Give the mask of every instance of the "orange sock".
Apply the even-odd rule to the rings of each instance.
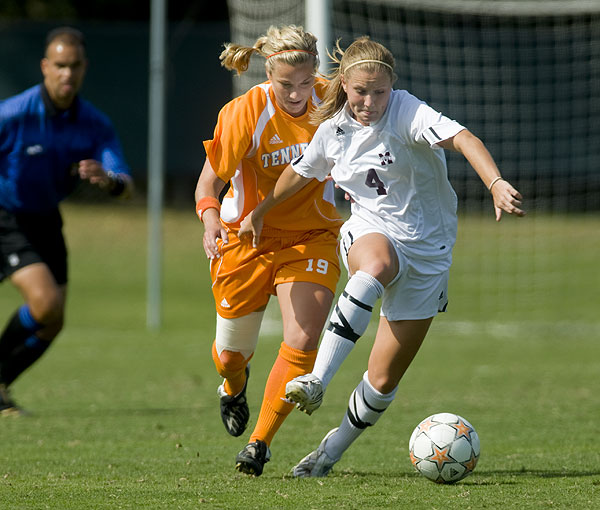
[[[224,386],[225,390],[229,395],[234,396],[242,391],[246,381],[245,369],[252,355],[247,359],[239,352],[223,350],[219,356],[217,351],[215,342],[213,342],[212,349],[212,355],[217,371],[225,380]]]
[[[266,384],[261,410],[254,430],[249,441],[262,440],[269,446],[275,434],[287,416],[294,409],[294,404],[284,401],[286,384],[295,377],[308,373],[312,370],[318,350],[304,351],[295,349],[282,342],[278,356],[273,366]]]

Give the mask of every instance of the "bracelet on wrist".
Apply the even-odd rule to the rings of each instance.
[[[504,179],[500,176],[499,176],[495,178],[494,178],[491,182],[488,187],[488,191],[489,189],[490,193],[493,187],[493,186],[499,181]]]

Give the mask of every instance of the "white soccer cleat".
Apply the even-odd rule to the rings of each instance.
[[[323,396],[323,391],[322,384],[319,378],[310,373],[294,378],[286,384],[286,399],[296,403],[296,407],[310,416],[313,411],[319,408],[322,402]]]
[[[327,441],[334,433],[338,431],[337,427],[328,432],[317,449],[306,456],[293,468],[292,473],[294,477],[302,478],[311,477],[324,477],[328,475],[334,465],[339,459],[332,460],[325,451],[325,446]]]

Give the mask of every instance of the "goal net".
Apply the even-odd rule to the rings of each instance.
[[[271,25],[278,26],[292,24],[303,26],[305,19],[305,0],[227,0],[230,14],[230,22],[231,40],[237,44],[253,46],[258,37],[264,34]],[[265,72],[264,59],[258,58],[252,58],[247,72],[239,76],[233,73],[233,95],[238,96],[253,86],[266,80]]]
[[[397,61],[398,88],[404,88],[468,127],[485,141],[506,178],[514,182],[527,198],[529,208],[559,210],[580,210],[597,209],[600,205],[600,173],[596,169],[600,160],[600,45],[600,3],[559,1],[542,2],[404,1],[340,0],[333,3],[334,34],[342,39],[343,46],[360,34],[368,34],[391,49]],[[463,158],[450,155],[450,175],[459,196],[469,198],[462,206],[471,209],[486,204],[480,199],[485,192]]]
[[[331,0],[331,33],[345,48],[356,36],[367,35],[387,46],[395,55],[398,80],[394,87],[405,89],[467,127],[485,142],[504,176],[523,194],[528,215],[525,219],[506,218],[498,225],[494,223],[491,199],[481,181],[462,156],[447,152],[449,177],[459,197],[460,225],[451,282],[452,306],[476,302],[476,308],[464,312],[472,317],[478,310],[482,317],[510,317],[541,320],[548,315],[564,318],[571,310],[579,317],[596,317],[592,304],[600,279],[594,260],[600,248],[600,48],[600,2],[584,0],[512,1],[439,0]],[[272,23],[303,23],[304,2],[276,0],[229,1],[233,39],[245,33],[250,43]],[[258,81],[264,80],[264,67]]]

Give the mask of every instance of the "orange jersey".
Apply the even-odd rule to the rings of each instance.
[[[208,159],[217,176],[231,185],[223,201],[221,209],[221,221],[231,229],[238,229],[242,219],[257,206],[273,188],[279,176],[288,164],[301,155],[315,133],[317,127],[309,123],[309,114],[319,102],[324,88],[324,81],[316,80],[306,113],[299,117],[293,117],[281,110],[276,103],[270,82],[265,82],[254,87],[244,94],[226,104],[220,111],[213,140],[203,141]],[[335,208],[333,185],[331,181],[320,182],[315,179],[296,194],[274,208],[265,215],[262,236],[278,235],[278,231],[304,231],[318,229],[331,230],[337,235],[342,222]]]

